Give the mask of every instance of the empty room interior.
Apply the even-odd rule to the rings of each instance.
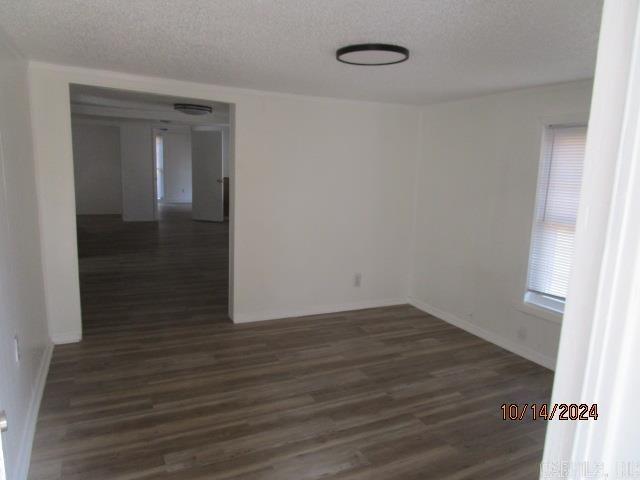
[[[630,409],[640,394],[640,324],[640,0],[336,0],[138,1],[6,0],[0,3],[0,363],[0,480],[377,480],[640,479],[640,420]]]

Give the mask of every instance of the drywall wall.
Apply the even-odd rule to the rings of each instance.
[[[189,129],[184,132],[166,132],[162,134],[163,139],[164,161],[164,201],[168,203],[190,203],[192,200],[192,177],[191,154],[191,147]]]
[[[69,110],[69,85],[73,83],[214,100],[231,103],[235,124],[230,133],[231,211],[231,311],[236,322],[404,302],[407,290],[408,257],[413,193],[411,188],[418,145],[419,110],[413,107],[269,93],[31,62],[30,73],[38,173],[45,269],[51,330],[65,338],[78,337],[81,330],[75,232]],[[354,274],[362,273],[362,286],[354,287]]]
[[[223,177],[229,177],[229,163],[230,153],[229,149],[230,143],[230,127],[222,127],[221,131],[222,133],[222,159]]]
[[[1,374],[0,409],[7,412],[9,430],[2,434],[8,480],[22,480],[26,478],[38,409],[52,348],[47,334],[45,299],[41,261],[41,252],[27,81],[27,66],[0,31],[0,370]],[[14,337],[19,343],[19,359],[15,356]]]
[[[123,221],[155,221],[155,197],[154,172],[155,168],[153,154],[153,139],[151,125],[145,122],[130,122],[122,121],[120,128],[120,148],[121,154],[122,176]]]
[[[591,89],[590,81],[568,84],[524,90],[425,107],[422,112],[422,151],[416,174],[416,200],[410,296],[415,305],[545,365],[552,366],[556,357],[561,320],[524,306],[523,299],[543,124],[587,119]]]
[[[238,222],[242,222],[236,232],[237,276],[235,300],[239,319],[247,321],[281,317],[291,313],[310,313],[405,301],[406,293],[410,212],[413,171],[417,149],[417,112],[412,108],[385,105],[308,99],[270,97],[250,106],[254,111],[247,115],[248,127],[243,127],[243,110],[239,108],[236,146],[240,142],[241,152],[236,152],[236,178],[238,191],[235,197]],[[362,273],[362,287],[354,287],[355,273]],[[252,160],[247,162],[241,153]]]
[[[39,63],[35,61],[30,68],[35,143],[50,328],[55,339],[69,340],[80,337],[81,328],[78,292],[68,94],[70,82],[231,102],[236,125],[230,130],[230,167],[232,202],[231,242],[231,312],[235,322],[241,322],[402,302],[408,297],[416,305],[545,365],[553,366],[560,327],[559,320],[522,304],[542,129],[545,122],[587,116],[591,87],[589,81],[512,92],[420,108],[300,96],[274,94]],[[143,177],[152,190],[152,161]],[[362,273],[362,287],[354,287],[354,274]]]
[[[122,214],[122,188],[120,146],[120,131],[119,126],[74,120],[72,124],[76,209],[76,214]]]

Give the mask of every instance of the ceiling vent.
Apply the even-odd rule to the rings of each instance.
[[[183,113],[190,115],[206,115],[212,113],[212,106],[193,104],[179,103],[174,104],[174,109]]]

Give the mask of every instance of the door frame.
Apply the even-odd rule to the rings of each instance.
[[[202,101],[226,103],[229,107],[228,138],[229,145],[227,163],[227,173],[229,177],[229,208],[228,259],[228,316],[233,322],[234,314],[234,305],[235,239],[234,230],[236,225],[235,220],[236,190],[235,186],[236,120],[236,103],[226,99],[201,97]],[[80,290],[79,277],[75,277],[79,279],[74,284],[69,286],[70,293],[74,294],[77,305],[80,326],[79,330],[62,335],[51,334],[51,338],[54,344],[78,343],[82,338],[84,327],[82,319],[82,309],[80,303]],[[111,88],[122,91],[163,96],[179,97],[181,93],[157,92],[150,88],[131,89],[126,87],[114,86],[106,87],[98,82],[69,80],[65,82],[68,95],[66,101],[67,106],[70,106],[70,88],[75,85],[90,86],[102,88]],[[152,123],[150,140],[152,151],[153,172],[154,218],[157,222],[159,215],[157,197],[157,184],[155,158],[155,131],[163,128],[172,129],[167,125]],[[71,184],[74,206],[72,213],[73,217],[73,237],[77,238],[75,218],[75,184],[72,180]],[[77,244],[75,244],[73,257],[75,274],[79,274],[79,261]],[[69,109],[64,114],[64,119],[69,125],[68,145],[71,146],[71,113]],[[70,170],[73,177],[73,155],[70,155]],[[187,128],[183,124],[181,128]]]
[[[640,316],[640,224],[636,215],[640,210],[640,0],[606,0],[604,4],[587,142],[582,190],[576,232],[576,246],[563,323],[551,404],[597,404],[598,420],[578,421],[561,421],[556,418],[548,423],[540,478],[559,478],[557,472],[567,472],[562,478],[585,478],[585,471],[598,474],[594,478],[619,478],[620,467],[639,470],[640,420],[632,409],[640,395],[640,378],[636,372],[640,361],[640,326],[637,321]]]

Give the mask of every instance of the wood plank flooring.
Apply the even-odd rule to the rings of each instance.
[[[506,422],[501,419],[500,404],[548,401],[553,373],[407,305],[233,326],[227,318],[227,225],[191,222],[187,207],[166,206],[160,224],[124,224],[116,217],[83,217],[78,220],[84,339],[80,344],[56,346],[40,412],[30,474],[30,480],[189,480],[204,479],[265,480],[383,480],[536,479],[541,456],[545,422]]]

